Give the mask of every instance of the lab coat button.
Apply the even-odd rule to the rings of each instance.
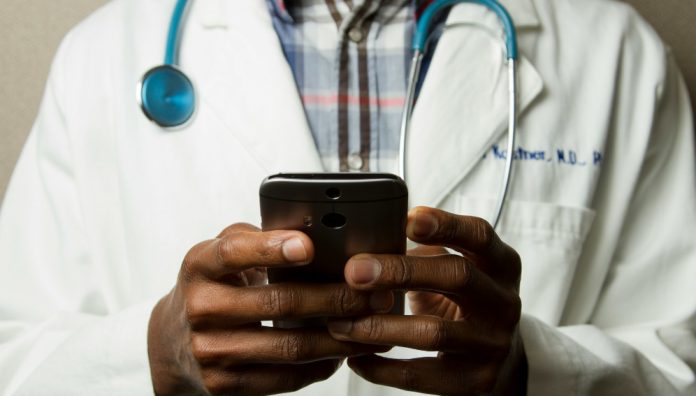
[[[356,43],[357,43],[361,42],[364,38],[364,33],[362,28],[358,26],[355,26],[348,31],[348,36],[350,40]]]
[[[361,170],[363,165],[363,160],[359,153],[353,153],[348,156],[348,165],[351,170]]]

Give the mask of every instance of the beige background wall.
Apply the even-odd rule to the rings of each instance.
[[[50,62],[60,39],[71,26],[105,2],[105,0],[2,0],[0,16],[0,101],[0,197],[3,196],[10,173],[35,116]],[[655,26],[662,36],[674,49],[692,91],[696,93],[696,47],[692,44],[696,36],[696,24],[689,24],[696,16],[696,0],[629,0]]]
[[[61,39],[68,29],[106,1],[102,0],[0,0],[0,197],[4,196],[4,192],[12,169],[35,117],[52,57]]]

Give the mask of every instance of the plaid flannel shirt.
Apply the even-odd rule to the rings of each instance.
[[[410,45],[414,23],[414,2],[410,0],[267,0],[274,24],[287,60],[292,70],[311,131],[326,171],[374,171],[395,172],[398,166],[399,129],[404,102],[411,54]],[[419,9],[428,2],[420,1]]]

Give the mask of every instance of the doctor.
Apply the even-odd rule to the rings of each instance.
[[[115,0],[70,32],[56,57],[40,113],[15,172],[0,217],[0,386],[6,394],[151,394],[204,389],[260,394],[301,389],[307,394],[401,394],[403,389],[439,393],[513,392],[526,389],[529,395],[692,394],[694,390],[696,295],[692,290],[696,272],[693,128],[686,91],[670,55],[652,30],[625,5],[609,1],[531,0],[503,1],[518,26],[521,57],[519,76],[520,135],[513,154],[503,148],[507,116],[507,78],[497,18],[474,4],[455,6],[447,17],[448,31],[439,39],[414,111],[407,167],[413,209],[407,230],[410,238],[427,246],[449,246],[465,256],[446,255],[427,247],[406,258],[359,256],[346,263],[347,286],[275,290],[254,286],[267,266],[301,264],[312,256],[311,242],[298,232],[260,233],[248,224],[259,224],[256,190],[261,179],[271,173],[350,167],[393,171],[389,137],[372,131],[390,130],[388,99],[373,99],[387,121],[366,132],[386,153],[351,156],[360,139],[331,154],[315,135],[313,107],[327,98],[297,93],[306,88],[297,80],[287,43],[280,40],[277,17],[263,1],[202,0],[193,2],[181,48],[181,64],[196,83],[198,98],[196,117],[185,128],[167,134],[144,118],[133,100],[134,83],[159,60],[173,1]],[[288,337],[244,325],[280,315],[301,315],[309,310],[347,316],[318,334]],[[496,233],[473,216],[490,218],[507,154],[517,157],[508,203]],[[418,316],[398,321],[378,315],[391,303],[385,288],[430,289],[412,294],[411,307]],[[445,353],[409,362],[374,357],[371,353],[396,345]],[[383,23],[387,42],[404,33]],[[366,113],[341,112],[338,97],[335,112],[355,121]],[[329,378],[341,357],[358,355]],[[367,69],[376,74],[382,59],[373,58]],[[339,295],[351,304],[331,304]]]

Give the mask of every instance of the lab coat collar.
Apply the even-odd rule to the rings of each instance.
[[[508,117],[508,86],[507,63],[501,39],[503,35],[502,27],[494,13],[477,5],[468,3],[455,6],[450,13],[446,23],[448,31],[442,35],[435,52],[413,113],[411,129],[407,144],[406,180],[410,188],[410,204],[437,206],[476,166],[490,147],[500,140],[507,129]],[[521,54],[518,61],[517,117],[524,112],[543,89],[543,81],[533,65]],[[518,127],[518,139],[524,135],[524,130]]]
[[[229,23],[227,16],[227,9],[231,0],[196,0],[196,7],[201,8],[198,14],[198,22],[205,28],[227,28]],[[516,27],[518,28],[539,27],[539,22],[537,12],[532,0],[500,0],[512,17]],[[272,0],[273,5],[281,17],[291,19],[285,7],[285,1],[281,0]],[[260,3],[266,3],[266,0],[253,0]]]
[[[507,70],[502,42],[502,28],[495,14],[475,4],[460,4],[452,9],[446,23],[454,27],[440,38],[414,110],[407,154],[407,180],[411,193],[411,204],[436,206],[475,168],[491,145],[501,140],[506,130],[508,115]],[[206,42],[217,35],[205,34],[208,29],[202,28],[197,43],[185,46],[183,51],[198,51],[187,58],[192,61],[203,58],[209,64],[197,66],[202,71],[200,88],[203,110],[211,110],[211,117],[200,118],[220,120],[206,128],[226,127],[238,144],[242,145],[259,166],[256,171],[267,175],[275,172],[322,171],[322,166],[290,68],[285,59],[265,1],[238,2],[227,10],[227,19],[232,22],[224,32],[218,32],[219,43]],[[533,65],[521,55],[518,70],[518,115],[523,113],[543,89],[543,82]],[[534,16],[534,8],[516,7],[529,16]],[[200,5],[211,4],[224,0],[201,0]],[[194,18],[207,10],[193,8]],[[518,129],[518,137],[524,137],[524,129]],[[217,59],[210,59],[211,54],[217,54]],[[263,75],[263,79],[247,77]]]
[[[324,170],[304,112],[291,69],[288,65],[264,1],[239,1],[224,9],[226,13],[225,17],[230,23],[226,29],[191,29],[186,39],[191,40],[189,45],[183,46],[183,59],[191,64],[191,69],[195,74],[200,100],[199,108],[201,113],[192,126],[201,129],[227,130],[225,141],[243,148],[257,168],[247,167],[243,172],[265,176],[280,172],[315,172]],[[221,6],[226,0],[200,0],[199,8],[193,6],[191,16],[200,20],[208,17],[203,16],[208,10],[200,5]]]

